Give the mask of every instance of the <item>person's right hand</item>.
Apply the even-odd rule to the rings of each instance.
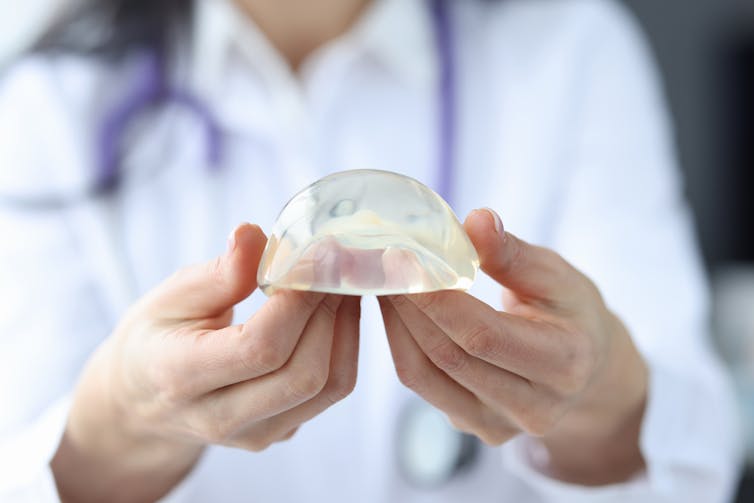
[[[281,291],[272,296],[260,310],[244,324],[231,326],[233,306],[256,290],[256,272],[266,239],[260,228],[246,223],[235,230],[230,239],[228,252],[217,260],[179,271],[132,307],[114,332],[92,357],[78,383],[64,436],[51,465],[63,501],[152,501],[164,495],[188,473],[207,444],[219,444],[257,451],[290,437],[303,424],[349,394],[355,385],[358,347],[359,298],[305,292]]]

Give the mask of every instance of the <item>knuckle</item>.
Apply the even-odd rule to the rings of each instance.
[[[247,349],[241,354],[242,364],[249,370],[257,374],[262,375],[270,373],[281,368],[287,361],[290,355],[282,346],[280,342],[282,338],[267,339],[269,338],[258,337],[252,339],[249,343]]]
[[[498,414],[488,410],[486,413],[482,414],[477,423],[479,423],[475,429],[474,433],[481,441],[490,446],[498,446],[506,442],[519,433],[520,430],[512,425],[507,419],[504,419]]]
[[[266,450],[270,447],[271,443],[267,442],[252,441],[248,443],[242,448],[250,452],[260,453]]]
[[[539,437],[543,437],[553,429],[556,423],[555,415],[549,414],[545,414],[529,413],[519,419],[521,428],[530,436]]]
[[[195,429],[202,438],[210,444],[223,445],[231,445],[231,441],[237,434],[242,429],[248,424],[249,418],[237,410],[238,405],[221,397],[218,397],[210,401],[204,406],[196,412],[196,416],[193,423],[197,425]]]
[[[273,295],[268,302],[270,304],[268,308],[274,312],[275,316],[285,318],[289,313],[293,313],[310,315],[314,313],[324,298],[324,294],[313,292],[308,292],[292,290],[280,290]]]
[[[289,390],[289,395],[296,401],[304,401],[312,398],[320,393],[325,387],[327,380],[327,373],[321,371],[314,370],[307,372],[302,372],[290,380],[288,384]]]
[[[461,339],[463,348],[471,355],[480,358],[486,357],[494,353],[498,343],[498,332],[487,324],[475,323],[463,334]]]
[[[221,257],[217,257],[207,263],[207,273],[213,280],[219,284],[223,284],[226,282],[226,278],[224,266],[223,261]]]
[[[289,298],[296,306],[296,308],[306,312],[313,312],[322,302],[323,298],[322,294],[307,292],[302,292],[290,290],[291,291],[284,291],[279,293]]]
[[[219,414],[212,414],[202,419],[199,428],[201,435],[208,443],[216,445],[226,445],[238,426],[235,421],[231,420],[229,416],[223,416]]]
[[[587,373],[584,369],[574,365],[568,367],[563,371],[558,388],[561,392],[567,395],[575,395],[581,393],[586,387],[588,380]]]
[[[478,414],[474,414],[463,417],[457,416],[449,417],[451,424],[457,429],[465,433],[473,435],[480,439],[485,444],[491,446],[498,446],[506,442],[519,433],[519,430],[497,415],[489,411]]]
[[[447,373],[458,373],[464,368],[467,362],[466,355],[463,350],[451,341],[447,341],[438,345],[430,351],[428,353],[429,358],[436,366]]]
[[[448,416],[448,420],[455,429],[465,433],[474,433],[474,429],[467,419],[462,417],[456,416]]]
[[[337,312],[341,302],[341,298],[335,295],[328,295],[319,305],[319,309],[325,314],[326,314],[329,319],[333,320],[336,318]]]
[[[159,365],[154,365],[149,371],[151,374],[151,380],[161,403],[171,406],[179,405],[191,398],[191,391],[187,380],[180,378],[180,373],[173,363],[166,361]]]
[[[412,301],[419,310],[423,311],[429,308],[438,302],[440,298],[441,292],[427,292],[429,293],[415,294],[410,297]]]
[[[279,439],[278,442],[282,442],[287,441],[291,439],[295,436],[298,431],[299,427],[296,427],[288,432]]]
[[[209,444],[214,445],[225,445],[227,438],[224,431],[221,431],[217,425],[213,424],[209,424],[199,429],[201,430],[201,438]]]
[[[349,372],[347,373],[338,373],[331,377],[326,387],[326,395],[328,400],[332,405],[344,399],[352,393],[356,384],[356,372]]]
[[[423,388],[427,378],[426,373],[423,369],[416,368],[409,366],[395,364],[396,372],[399,380],[405,387],[414,391],[415,392],[420,393]]]
[[[555,251],[549,248],[543,248],[547,261],[553,264],[554,268],[553,273],[558,274],[560,278],[572,277],[575,271],[569,262],[561,255]]]
[[[234,442],[234,445],[237,447],[251,452],[258,453],[262,452],[269,448],[273,442],[269,440],[256,435],[251,436],[247,437],[242,440]]]
[[[511,235],[507,235],[508,244],[512,249],[505,265],[506,270],[510,271],[514,271],[521,268],[525,265],[526,259],[525,247],[519,239]]]
[[[404,306],[407,302],[409,302],[408,298],[404,295],[389,295],[391,296],[387,296],[387,299],[393,306],[398,307]]]
[[[565,266],[563,267],[564,273],[568,277],[563,281],[566,282],[573,293],[573,298],[581,302],[588,300],[602,302],[603,300],[599,289],[593,281],[579,270],[565,261]]]
[[[484,430],[476,435],[488,446],[500,446],[512,438],[517,432],[511,428],[500,425],[495,427]]]
[[[587,293],[590,298],[595,299],[602,305],[604,305],[604,299],[602,293],[597,285],[588,277],[582,274],[581,275],[584,283],[584,287]]]
[[[460,432],[468,434],[476,435],[475,430],[476,430],[469,420],[463,417],[447,415],[447,421],[451,424],[452,428]]]
[[[574,336],[574,343],[569,346],[565,352],[564,364],[560,373],[558,389],[563,392],[569,394],[577,394],[583,391],[588,385],[594,370],[596,363],[596,358],[594,346],[589,337],[581,335]]]

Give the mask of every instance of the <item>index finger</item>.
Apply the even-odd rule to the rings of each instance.
[[[168,365],[172,372],[181,376],[183,395],[194,397],[233,384],[252,379],[271,373],[281,368],[287,363],[311,317],[328,296],[322,293],[281,290],[272,296],[247,322],[218,330],[210,330],[199,332],[188,338],[184,334],[176,333],[172,341],[173,349]]]
[[[499,216],[491,210],[474,210],[467,218],[463,226],[476,249],[480,259],[481,267],[492,279],[515,292],[517,296],[524,299],[544,301],[548,304],[558,304],[567,303],[583,290],[585,279],[582,274],[555,252],[546,248],[530,244],[505,231]]]
[[[541,380],[550,374],[554,365],[562,359],[556,356],[562,350],[564,334],[557,328],[549,324],[498,311],[471,295],[458,291],[442,291],[430,293],[391,297],[391,302],[404,319],[416,318],[417,314],[425,316],[448,337],[468,354],[531,380]]]

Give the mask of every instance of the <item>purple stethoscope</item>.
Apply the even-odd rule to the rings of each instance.
[[[160,106],[176,105],[190,111],[202,125],[206,139],[206,159],[209,169],[215,171],[220,168],[223,150],[223,133],[221,125],[212,112],[199,97],[187,90],[171,84],[166,72],[164,57],[159,51],[153,50],[140,55],[135,72],[138,78],[130,92],[105,115],[97,132],[94,156],[96,170],[93,184],[78,192],[66,194],[19,196],[0,194],[0,204],[8,204],[26,209],[38,209],[47,210],[64,209],[81,202],[110,194],[118,187],[121,174],[121,146],[128,129],[140,115]],[[446,200],[450,200],[454,173],[456,137],[456,65],[453,43],[452,25],[448,8],[448,0],[427,0],[434,27],[436,48],[439,62],[438,89],[438,177],[434,184],[437,192]]]
[[[222,152],[222,130],[210,110],[197,97],[186,91],[178,88],[171,88],[165,74],[165,66],[156,52],[144,56],[141,80],[132,93],[123,100],[104,121],[99,138],[99,175],[98,187],[102,190],[117,185],[120,164],[119,143],[127,128],[138,114],[156,105],[173,104],[185,107],[201,121],[205,130],[207,146],[207,160],[210,168],[218,168]],[[455,150],[455,117],[456,73],[451,21],[446,0],[428,0],[435,31],[435,41],[440,67],[438,86],[439,129],[438,133],[439,165],[436,191],[447,200],[451,196]]]
[[[202,125],[206,136],[206,160],[210,169],[216,170],[220,167],[223,148],[223,132],[221,126],[209,108],[197,96],[186,90],[171,85],[167,76],[165,62],[159,51],[152,51],[143,55],[137,70],[138,81],[129,94],[105,116],[98,133],[96,155],[96,180],[92,187],[77,194],[34,197],[9,197],[0,195],[0,202],[31,209],[63,209],[80,202],[109,194],[117,188],[121,172],[121,142],[130,126],[138,116],[158,106],[177,105],[191,112]],[[397,465],[407,481],[416,486],[433,487],[446,482],[469,467],[478,456],[478,441],[473,437],[459,432],[452,428],[441,413],[418,400],[414,400],[407,403],[398,419],[399,423],[396,438]],[[448,8],[448,0],[428,0],[434,28],[439,67],[437,95],[439,115],[437,136],[438,140],[438,175],[434,187],[445,200],[450,200],[454,173],[456,149],[456,112],[457,76],[451,18]]]

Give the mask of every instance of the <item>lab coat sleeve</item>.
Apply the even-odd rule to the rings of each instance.
[[[626,483],[588,489],[547,478],[542,448],[535,439],[520,437],[504,450],[504,465],[549,502],[637,501],[723,502],[731,498],[738,473],[737,423],[731,387],[710,346],[707,323],[708,297],[689,211],[684,202],[672,144],[672,138],[656,72],[639,30],[616,2],[588,1],[583,21],[588,24],[582,53],[588,54],[579,70],[580,96],[574,103],[576,112],[562,163],[570,170],[564,183],[551,246],[597,283],[609,307],[624,321],[650,369],[649,393],[640,439],[647,470]]]
[[[100,339],[108,333],[108,322],[102,303],[64,212],[58,211],[34,211],[18,207],[9,199],[42,194],[63,184],[68,164],[78,159],[61,97],[64,90],[52,83],[50,67],[37,61],[19,64],[0,79],[0,501],[58,501],[55,485],[49,466],[65,426],[70,393],[82,366]]]
[[[103,288],[103,278],[98,276],[89,260],[92,252],[80,238],[73,210],[34,210],[20,206],[11,200],[32,200],[43,194],[71,194],[82,187],[90,173],[90,143],[94,114],[90,113],[95,96],[98,70],[86,61],[57,62],[51,59],[34,57],[19,63],[0,78],[0,502],[59,502],[53,474],[49,467],[65,428],[72,393],[79,375],[90,355],[111,332],[118,317]],[[193,490],[190,476],[162,500],[168,502],[185,502]]]

